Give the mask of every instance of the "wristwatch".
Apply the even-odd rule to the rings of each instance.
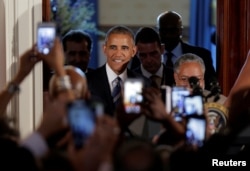
[[[67,90],[71,89],[72,87],[71,83],[70,78],[68,75],[64,75],[66,76],[58,77],[56,81],[57,89],[58,91]]]
[[[20,92],[20,88],[19,85],[18,85],[14,83],[9,83],[7,89],[7,91],[11,94]]]

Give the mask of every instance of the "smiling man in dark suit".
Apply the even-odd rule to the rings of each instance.
[[[103,50],[106,57],[106,64],[100,67],[93,71],[86,74],[89,88],[91,93],[91,97],[98,99],[102,101],[104,105],[106,114],[113,116],[116,108],[112,94],[115,88],[114,81],[118,76],[120,80],[120,85],[122,89],[124,81],[128,78],[139,77],[143,76],[128,69],[127,70],[127,66],[132,57],[136,54],[137,49],[135,45],[133,32],[129,28],[125,26],[114,26],[107,32],[104,45],[103,46]]]

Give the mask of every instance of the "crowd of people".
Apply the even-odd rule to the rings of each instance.
[[[57,170],[68,171],[177,171],[185,169],[191,170],[249,170],[249,149],[250,141],[245,141],[237,144],[240,148],[233,150],[241,132],[249,126],[250,121],[249,102],[250,98],[248,77],[250,62],[250,51],[242,69],[228,97],[222,95],[219,85],[213,83],[216,79],[216,73],[212,63],[211,53],[206,49],[187,44],[181,38],[183,26],[181,16],[173,11],[167,11],[157,17],[157,30],[150,27],[141,27],[135,34],[128,26],[118,25],[110,28],[106,34],[103,49],[106,59],[106,64],[95,69],[88,67],[92,46],[91,36],[81,30],[71,30],[62,39],[56,38],[53,46],[48,54],[43,54],[38,52],[35,45],[21,56],[19,69],[16,75],[0,93],[0,163],[1,170],[24,170],[47,171]],[[44,105],[43,116],[37,129],[24,139],[20,138],[19,131],[12,128],[5,113],[8,103],[14,95],[20,92],[19,86],[37,63],[44,61],[53,71],[49,79],[48,90],[44,95]],[[139,112],[127,113],[124,107],[124,85],[128,79],[141,80],[143,85],[140,102],[134,102],[138,99],[131,99],[131,105],[139,105]],[[187,94],[174,96],[177,106],[171,106],[172,101],[171,90],[175,87],[181,87]],[[205,104],[212,104],[226,109],[224,113],[216,113],[218,108],[208,108]],[[170,111],[165,108],[170,104]],[[199,101],[202,106],[197,107]]]

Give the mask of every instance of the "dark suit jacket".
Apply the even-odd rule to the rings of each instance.
[[[87,72],[86,74],[88,85],[91,95],[94,101],[95,100],[101,101],[104,105],[106,115],[107,114],[113,116],[114,114],[115,108],[112,97],[108,80],[106,69],[105,65],[104,65],[91,72]],[[146,78],[139,74],[129,69],[127,70],[128,78],[143,78],[144,80],[145,86],[149,86],[150,85],[150,81]]]
[[[205,66],[206,70],[205,71],[205,89],[210,90],[211,88],[210,83],[213,79],[213,82],[217,77],[215,70],[213,66],[212,58],[211,53],[210,51],[204,48],[190,45],[190,44],[185,43],[182,41],[181,40],[181,45],[183,54],[188,53],[192,53],[197,55],[203,59]],[[136,57],[134,57],[132,61],[131,66],[130,68],[133,69],[137,68],[140,64],[140,62],[138,58]],[[174,80],[173,77],[169,79],[172,80]]]

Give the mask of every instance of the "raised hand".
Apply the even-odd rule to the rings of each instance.
[[[165,120],[165,119],[171,115],[166,112],[165,106],[161,98],[161,93],[158,89],[151,87],[147,88],[145,88],[143,92],[144,99],[144,103],[142,107],[142,113],[144,114],[152,120],[159,121]]]
[[[30,72],[34,67],[36,63],[37,63],[42,60],[41,59],[37,54],[36,48],[35,44],[33,47],[25,52],[20,56],[20,60],[19,69],[16,76],[14,78],[12,82],[13,82],[18,85],[20,84],[23,80]]]
[[[150,87],[144,89],[143,94],[145,98],[145,101],[143,107],[142,113],[151,119],[162,123],[164,127],[178,135],[184,135],[185,133],[185,123],[179,123],[175,121],[172,115],[166,112],[165,106],[161,98],[161,94],[159,90],[152,87]]]
[[[39,53],[39,57],[43,59],[55,72],[58,76],[64,75],[65,73],[63,68],[64,64],[64,54],[62,44],[59,38],[56,38],[54,42],[54,46],[53,47],[49,53],[50,54],[45,55],[41,53]]]
[[[117,121],[113,118],[110,117],[106,115],[105,115],[98,118],[96,123],[96,127],[94,132],[92,136],[86,141],[83,148],[79,149],[75,149],[73,143],[68,149],[68,153],[69,159],[71,162],[73,166],[76,171],[85,170],[98,170],[98,168],[100,168],[102,164],[105,164],[112,165],[112,163],[113,153],[116,147],[116,143],[117,143],[120,131]]]

